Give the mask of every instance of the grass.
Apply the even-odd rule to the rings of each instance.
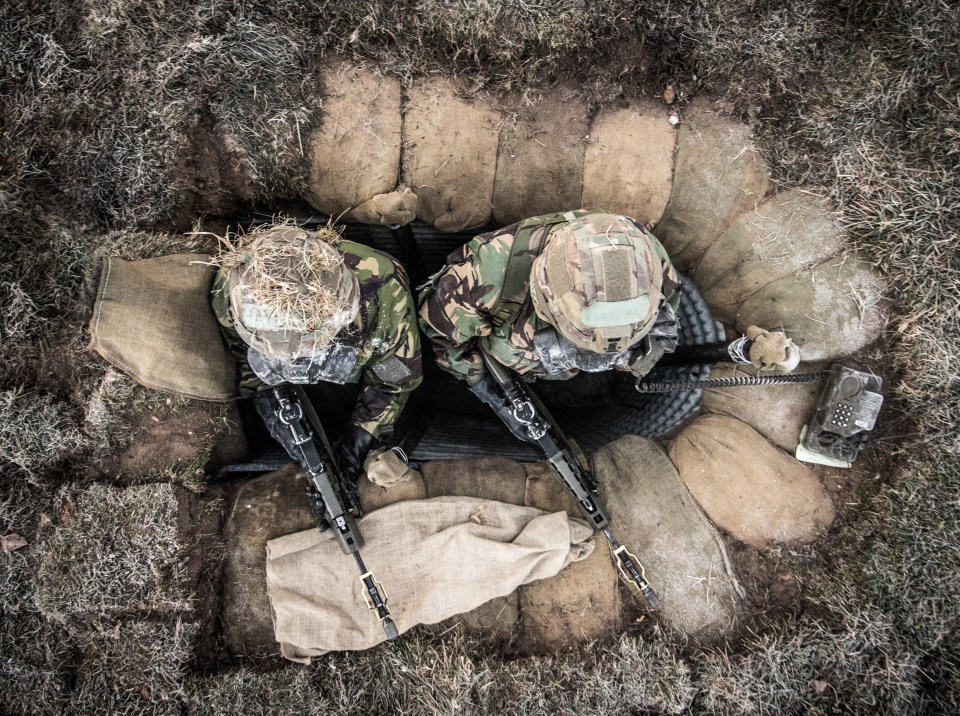
[[[643,712],[679,714],[690,704],[695,693],[688,667],[662,644],[638,642],[627,637],[607,647],[580,650],[551,659],[504,662],[458,632],[439,637],[417,632],[392,645],[382,646],[366,654],[338,654],[309,669],[291,668],[262,673],[247,667],[192,678],[189,688],[190,712],[198,714],[234,713],[242,704],[247,713],[331,714],[378,713],[434,714],[454,713],[518,715],[603,713],[620,714]]]
[[[0,392],[0,458],[18,467],[31,478],[36,478],[66,455],[79,449],[83,443],[82,436],[63,414],[61,408],[52,397],[16,389]]]
[[[95,484],[80,490],[68,486],[60,489],[53,499],[58,521],[43,528],[37,548],[44,556],[35,576],[35,604],[45,617],[64,622],[79,618],[158,612],[175,613],[190,609],[190,598],[185,589],[185,554],[178,530],[178,498],[174,488],[166,483],[123,488]]]
[[[0,557],[0,710],[7,712],[254,713],[448,712],[485,713],[951,713],[960,709],[958,456],[960,452],[960,286],[958,282],[960,115],[960,10],[940,0],[782,4],[766,0],[640,4],[624,0],[448,3],[439,0],[204,3],[90,0],[82,5],[29,0],[0,6],[0,481],[0,528],[26,536],[30,546]],[[407,81],[428,74],[457,74],[470,90],[521,90],[568,80],[597,106],[630,95],[656,96],[668,82],[681,90],[680,113],[689,97],[712,95],[737,117],[750,122],[780,188],[801,187],[830,197],[860,254],[890,277],[893,318],[874,363],[888,367],[888,410],[881,430],[912,434],[880,446],[891,462],[876,461],[878,478],[857,491],[830,536],[801,553],[769,550],[802,584],[799,602],[758,616],[750,633],[722,648],[693,650],[660,632],[547,658],[510,661],[454,634],[406,638],[394,648],[325,658],[309,669],[290,666],[269,671],[227,661],[211,672],[192,672],[190,655],[210,639],[194,631],[188,589],[178,581],[185,549],[175,536],[174,484],[184,481],[181,469],[162,470],[127,489],[88,469],[129,446],[149,410],[186,411],[152,397],[83,352],[83,328],[101,254],[139,257],[215,248],[203,239],[178,234],[215,203],[210,195],[240,185],[233,204],[277,202],[300,194],[305,175],[303,147],[322,116],[316,68],[336,55],[347,55]],[[139,521],[156,541],[138,541],[127,527]],[[224,163],[205,158],[210,147],[230,150]],[[52,476],[66,484],[60,492],[46,485]],[[74,523],[61,522],[72,499]]]
[[[237,269],[235,281],[244,286],[247,298],[266,308],[269,319],[277,325],[303,333],[316,333],[314,340],[318,346],[325,346],[341,328],[341,324],[332,322],[333,317],[340,319],[351,307],[341,281],[343,260],[340,253],[332,249],[342,238],[332,223],[316,232],[299,231],[293,222],[288,221],[257,228],[232,242],[221,238],[224,249],[212,262],[223,269]]]

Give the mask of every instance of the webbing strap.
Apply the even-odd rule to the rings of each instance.
[[[580,210],[576,212],[560,212],[528,218],[521,222],[515,234],[504,276],[500,299],[492,311],[492,322],[497,329],[513,320],[518,314],[529,297],[529,282],[533,261],[542,249],[553,225],[568,221],[568,214],[580,216],[588,212]]]

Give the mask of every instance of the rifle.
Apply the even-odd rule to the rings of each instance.
[[[365,566],[359,551],[364,542],[353,517],[362,513],[355,497],[345,487],[338,472],[333,480],[318,443],[318,435],[326,443],[322,428],[302,387],[282,384],[272,388],[277,403],[276,414],[279,421],[289,431],[289,435],[299,454],[294,457],[307,472],[309,480],[308,492],[318,517],[333,527],[334,534],[344,554],[352,554],[360,571],[369,608],[376,611],[389,641],[397,638],[398,630],[390,615],[382,585]],[[305,420],[305,408],[309,421]]]
[[[566,491],[576,503],[581,513],[593,528],[602,532],[610,544],[618,571],[624,580],[639,590],[651,609],[659,607],[659,598],[646,579],[644,567],[633,554],[614,537],[609,526],[609,515],[599,499],[597,482],[585,463],[586,461],[564,436],[555,422],[526,383],[514,377],[509,370],[486,353],[481,351],[484,362],[490,374],[504,393],[513,416],[525,429],[530,439],[539,445],[552,469]]]

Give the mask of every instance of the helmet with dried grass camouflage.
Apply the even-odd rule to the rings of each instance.
[[[315,355],[330,345],[336,335],[356,318],[359,309],[360,293],[356,276],[344,266],[342,256],[333,244],[340,238],[332,226],[313,233],[289,224],[264,228],[249,235],[242,246],[220,256],[218,261],[227,272],[226,286],[237,333],[249,347],[266,355],[283,360],[294,360]]]
[[[570,215],[568,221],[554,227],[543,250],[533,263],[530,279],[531,294],[536,312],[578,348],[595,353],[611,354],[621,352],[631,347],[647,334],[656,319],[662,298],[663,280],[663,264],[655,246],[647,234],[626,217],[604,213],[589,213],[582,216]]]

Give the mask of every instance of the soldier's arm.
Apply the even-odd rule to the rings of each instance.
[[[497,268],[494,264],[503,252],[493,242],[481,242],[483,235],[466,244],[448,258],[448,265],[435,279],[431,288],[426,291],[419,311],[420,325],[431,344],[440,367],[473,385],[487,373],[478,349],[478,339],[491,334],[493,329],[489,310],[496,302],[501,287],[484,281],[483,272],[493,273]],[[485,266],[481,266],[478,252],[482,247]]]
[[[378,352],[364,367],[361,391],[350,421],[377,439],[391,432],[394,424],[411,393],[422,381],[422,368],[419,337],[413,300],[404,281],[398,278],[387,282],[378,292],[379,303],[373,337],[381,347]]]

